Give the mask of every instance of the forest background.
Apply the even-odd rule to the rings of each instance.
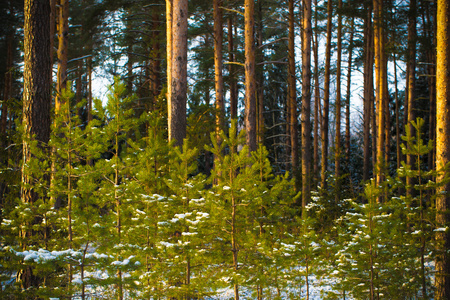
[[[449,1],[331,1],[291,0],[281,3],[270,0],[220,1],[152,1],[29,0],[1,2],[0,39],[2,90],[0,133],[1,264],[2,299],[66,298],[215,299],[231,294],[234,299],[309,299],[320,285],[320,299],[420,299],[450,299],[449,181],[447,177],[450,128],[449,109]],[[93,98],[95,72],[115,78],[103,100]]]

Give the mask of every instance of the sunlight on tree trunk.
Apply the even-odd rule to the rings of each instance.
[[[435,299],[438,300],[450,299],[450,258],[449,254],[450,244],[450,232],[449,228],[450,218],[450,184],[448,178],[448,170],[450,159],[450,118],[448,114],[450,110],[450,49],[449,45],[450,41],[450,0],[438,0],[437,25],[437,59],[436,82],[437,91],[436,100],[436,110],[437,114],[436,121],[436,167],[440,172],[436,181],[443,185],[437,190],[436,208],[437,212],[436,219],[436,226],[445,230],[436,232],[437,251],[436,264],[436,277],[435,282],[436,288]]]
[[[170,95],[168,99],[169,118],[168,122],[169,134],[169,141],[175,141],[175,146],[181,146],[186,135],[186,113],[187,91],[187,54],[188,2],[187,0],[173,0],[171,34],[169,35],[172,39],[171,46],[170,85]]]
[[[61,0],[58,9],[59,12],[58,17],[58,46],[57,59],[58,63],[57,76],[57,89],[55,101],[55,109],[56,113],[60,112],[63,99],[61,98],[62,90],[66,88],[67,84],[67,74],[68,52],[68,47],[69,25],[68,21],[69,15],[69,4],[68,0]]]
[[[374,14],[374,36],[375,58],[375,76],[376,92],[377,124],[377,145],[376,149],[377,153],[376,168],[376,180],[378,187],[382,184],[385,178],[384,170],[385,166],[384,148],[385,146],[385,109],[385,94],[384,87],[385,89],[384,80],[385,75],[384,60],[384,41],[383,18],[383,4],[381,0],[373,0]],[[377,199],[380,203],[382,200],[381,196]]]
[[[256,127],[256,89],[255,66],[255,57],[254,34],[254,0],[245,0],[245,77],[245,117],[246,139],[246,143],[249,148],[250,152],[256,151],[256,134],[257,136]]]
[[[214,24],[214,55],[215,77],[215,98],[216,130],[216,135],[217,141],[220,145],[219,131],[224,130],[224,116],[225,112],[224,99],[224,87],[222,71],[223,71],[223,66],[222,41],[223,37],[222,18],[222,0],[213,0]]]

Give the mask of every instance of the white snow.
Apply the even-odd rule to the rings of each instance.
[[[191,236],[196,235],[199,233],[195,232],[182,232],[182,235],[185,236]]]
[[[442,228],[438,228],[432,231],[439,232],[446,232],[448,229],[448,227],[440,227]]]

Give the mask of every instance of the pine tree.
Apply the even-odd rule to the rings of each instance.
[[[130,192],[127,188],[130,177],[130,164],[132,161],[129,156],[127,144],[127,139],[139,137],[138,124],[139,119],[133,118],[134,113],[133,109],[129,106],[133,99],[132,97],[125,97],[125,85],[116,79],[114,85],[111,87],[106,106],[106,113],[112,118],[106,121],[106,125],[104,129],[107,140],[111,141],[110,155],[110,159],[104,161],[103,167],[105,168],[104,173],[105,180],[102,188],[107,192],[103,200],[106,206],[113,202],[115,218],[113,221],[115,232],[109,232],[112,236],[112,247],[117,247],[116,256],[117,261],[122,261],[127,253],[126,241],[127,235],[126,229],[129,227],[129,211],[130,207],[127,203],[129,198],[127,196]],[[124,295],[124,282],[122,276],[122,269],[118,264],[117,271],[117,293],[116,295],[118,299],[123,299]]]
[[[169,162],[173,154],[171,147],[165,138],[166,134],[163,129],[166,120],[160,117],[160,112],[154,111],[145,118],[147,125],[147,137],[130,143],[133,152],[136,160],[133,169],[135,186],[136,190],[133,197],[131,219],[132,223],[129,231],[131,244],[136,245],[140,250],[137,256],[142,265],[137,274],[142,284],[140,290],[143,297],[159,297],[165,294],[161,283],[167,280],[166,276],[167,268],[163,256],[167,258],[165,248],[160,246],[159,242],[163,240],[164,224],[172,218],[166,217],[165,211],[168,203],[167,199],[168,191],[166,180],[172,168]]]
[[[239,298],[240,290],[244,287],[256,290],[255,294],[257,298],[262,296],[264,288],[274,287],[273,276],[267,276],[267,272],[281,269],[274,260],[274,256],[281,259],[283,254],[275,250],[278,236],[277,223],[286,218],[294,215],[291,207],[299,196],[295,197],[289,189],[293,185],[293,181],[288,181],[288,174],[282,177],[273,178],[272,171],[267,157],[268,153],[262,145],[249,157],[246,145],[237,153],[238,146],[243,144],[244,130],[238,135],[236,131],[236,122],[234,121],[227,136],[222,133],[223,144],[219,145],[213,141],[214,148],[210,149],[220,160],[220,164],[215,165],[212,175],[212,180],[219,177],[218,183],[206,197],[206,204],[210,206],[210,225],[214,237],[212,244],[215,250],[215,255],[225,262],[217,280],[221,280],[224,276],[229,277],[228,283],[233,287],[235,298]],[[229,151],[226,155],[222,154],[225,148]]]
[[[400,292],[402,296],[412,296],[419,293],[425,298],[430,296],[431,274],[430,263],[433,258],[432,252],[433,244],[431,237],[433,212],[429,203],[425,202],[425,195],[427,190],[435,186],[434,182],[426,181],[430,176],[430,172],[425,171],[423,159],[433,147],[433,143],[424,144],[422,138],[423,118],[411,123],[415,128],[415,136],[406,128],[407,136],[403,138],[409,145],[402,145],[404,153],[415,156],[416,165],[413,170],[404,161],[398,172],[398,177],[394,178],[387,177],[382,186],[375,186],[373,182],[366,185],[365,192],[366,204],[361,204],[351,201],[352,208],[342,217],[338,219],[336,224],[339,234],[339,245],[345,245],[341,248],[336,250],[336,260],[339,262],[334,272],[340,279],[338,285],[342,292],[351,294],[355,297],[360,297],[373,299],[379,296],[391,298]],[[391,192],[397,192],[399,187],[406,192],[405,184],[407,175],[417,183],[412,189],[416,190],[416,196],[390,194],[386,201],[381,204],[376,201],[380,194],[386,195],[387,186]]]

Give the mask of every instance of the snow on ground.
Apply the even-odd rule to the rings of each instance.
[[[330,272],[331,277],[320,277],[310,274],[308,278],[309,288],[309,300],[319,300],[328,298],[339,299],[343,299],[345,295],[333,289],[339,281],[334,272]],[[36,251],[31,250],[29,251],[18,252],[14,251],[16,255],[24,257],[24,261],[47,262],[59,259],[66,256],[76,259],[81,256],[81,252],[72,250],[58,251],[49,251],[40,249]],[[307,293],[307,288],[303,276],[301,286],[292,284],[282,288],[278,291],[274,288],[264,288],[263,293],[263,299],[306,299]],[[99,297],[107,297],[113,295],[115,291],[113,285],[100,286],[87,284],[86,291],[88,295],[87,299],[93,299]],[[234,290],[232,286],[211,292],[216,292],[216,295],[203,299],[212,300],[225,300],[234,299]],[[103,270],[90,271],[84,271],[84,280],[90,279],[102,281],[114,276]],[[239,291],[240,299],[246,300],[255,299],[256,287],[250,287],[240,286]],[[110,265],[127,265],[131,263],[135,256],[131,256],[121,261],[113,261]],[[86,254],[86,257],[105,258],[113,258],[107,255],[97,253],[91,248],[92,252]],[[434,261],[428,261],[426,267],[430,269],[431,282],[434,284],[433,276],[434,266]],[[73,278],[73,283],[81,286],[82,283],[81,274],[76,272]],[[16,274],[12,274],[10,280],[1,282],[3,288],[7,285],[14,284]],[[304,267],[299,267],[295,270],[300,274],[306,274]],[[131,275],[125,272],[122,277],[126,278]],[[346,293],[345,299],[354,299],[347,294]],[[124,297],[127,299],[134,299],[129,297]],[[77,300],[82,298],[74,297]],[[127,291],[124,292],[127,296]]]
[[[323,300],[327,293],[331,293],[333,292],[337,294],[333,289],[334,280],[329,280],[325,279],[318,280],[313,274],[309,278],[309,300]],[[285,290],[280,290],[280,299],[306,299],[307,291],[306,285],[305,284],[301,286],[295,286],[289,287]],[[227,288],[219,290],[216,296],[206,299],[215,300],[225,300],[234,299],[234,291],[232,287]],[[255,299],[255,296],[251,294],[256,290],[250,290],[245,288],[241,288],[239,292],[240,299],[247,299],[245,300]],[[278,295],[277,289],[271,289],[270,292],[265,288],[263,291],[263,299],[275,299]],[[351,298],[346,295],[346,299],[353,299]]]

